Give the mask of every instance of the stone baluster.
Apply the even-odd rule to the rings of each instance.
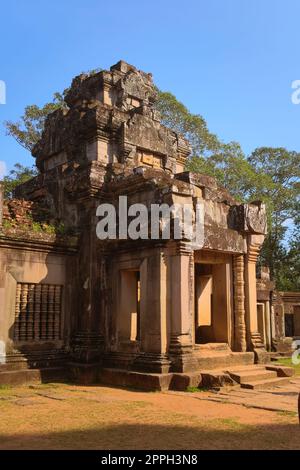
[[[244,257],[243,253],[238,255],[234,256],[233,262],[234,282],[234,299],[235,331],[235,351],[245,352],[247,348],[246,335],[246,329],[245,306],[245,293],[244,270]]]

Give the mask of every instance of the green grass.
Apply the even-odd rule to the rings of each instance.
[[[247,431],[251,430],[251,426],[239,422],[237,419],[233,418],[219,418],[212,420],[213,421],[211,422],[217,425],[228,427],[232,430],[243,431]]]
[[[36,390],[43,389],[50,389],[48,388],[55,389],[61,387],[62,384],[58,383],[36,383],[38,384],[30,385],[27,387],[30,389],[38,389]]]
[[[298,416],[298,413],[293,411],[283,410],[277,412],[279,416],[296,417]]]
[[[6,384],[2,384],[1,386],[0,384],[0,397],[5,397],[11,395],[12,391],[12,387],[11,386]]]
[[[286,366],[294,368],[295,372],[295,375],[300,375],[300,364],[293,364],[291,358],[281,358],[274,361],[274,364]]]
[[[200,388],[191,386],[188,386],[185,391],[191,393],[196,393],[205,392],[209,391],[209,389],[205,387]]]
[[[0,385],[0,390],[10,390],[12,387],[10,385],[2,384],[4,385]]]

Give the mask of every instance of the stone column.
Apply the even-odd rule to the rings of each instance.
[[[245,265],[246,309],[247,339],[248,348],[256,353],[256,362],[264,362],[266,359],[266,352],[259,332],[258,331],[257,308],[256,276],[256,264],[260,249],[264,239],[264,235],[249,235],[248,237],[246,261]]]
[[[270,352],[271,350],[271,336],[272,338],[271,329],[271,316],[270,301],[266,301],[265,306],[265,316],[266,334],[266,342],[267,348]]]
[[[134,362],[133,367],[136,370],[155,373],[165,373],[169,372],[170,366],[170,361],[167,354],[167,269],[164,251],[162,247],[156,247],[152,255],[148,257],[141,270],[141,353]]]
[[[245,293],[244,270],[244,254],[234,255],[233,263],[234,283],[234,314],[235,336],[235,351],[245,352],[247,348],[246,335],[246,329],[245,306]]]
[[[79,253],[77,261],[77,277],[71,271],[68,276],[73,277],[73,310],[71,319],[72,323],[71,354],[71,362],[70,366],[74,379],[86,383],[92,382],[96,380],[99,368],[101,365],[104,347],[104,339],[105,315],[103,302],[104,298],[106,274],[105,269],[105,260],[97,250],[96,225],[96,219],[94,215],[96,212],[94,201],[87,208],[87,217],[85,230],[81,237],[81,241]]]
[[[270,312],[271,324],[271,346],[275,345],[274,344],[274,340],[276,343],[276,328],[275,313],[273,304],[273,300],[271,300]]]
[[[174,243],[170,248],[169,255],[171,299],[170,298],[171,322],[171,331],[169,351],[169,355],[172,362],[172,370],[178,372],[184,372],[197,369],[197,362],[193,355],[193,338],[194,304],[194,261],[193,252],[187,243],[180,242]]]

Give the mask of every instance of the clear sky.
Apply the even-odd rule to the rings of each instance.
[[[293,105],[291,99],[291,83],[300,78],[300,0],[165,0],[51,0],[11,0],[0,3],[0,37],[1,41],[0,80],[5,81],[7,89],[7,104],[0,106],[0,159],[6,162],[9,170],[16,161],[28,165],[33,163],[32,156],[6,135],[2,122],[6,120],[17,120],[27,104],[43,104],[51,99],[54,91],[61,91],[69,85],[73,77],[81,72],[99,67],[106,68],[122,59],[147,72],[152,72],[156,83],[161,89],[171,91],[193,112],[202,114],[208,122],[209,128],[225,141],[235,140],[240,142],[246,154],[258,146],[284,146],[292,150],[300,151],[299,133],[300,105]]]

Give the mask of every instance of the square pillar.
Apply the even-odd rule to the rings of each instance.
[[[197,362],[193,355],[194,301],[194,259],[193,252],[189,245],[181,241],[170,246],[169,255],[170,281],[170,308],[171,316],[170,320],[171,326],[171,331],[169,351],[169,355],[172,362],[172,370],[178,372],[185,372],[197,369]]]
[[[141,349],[141,353],[134,362],[133,367],[136,370],[155,373],[169,373],[170,363],[167,353],[167,268],[163,247],[154,248],[154,252],[143,264],[141,268]]]
[[[247,343],[248,349],[255,352],[257,362],[265,362],[269,359],[260,334],[258,330],[257,307],[256,275],[256,264],[260,249],[264,239],[264,235],[249,235],[247,242],[247,253],[245,259],[245,280],[246,314],[247,336]]]
[[[271,329],[272,331],[271,322],[271,314],[270,301],[266,301],[265,306],[265,315],[266,335],[266,345],[268,350],[271,351],[271,344],[272,334]]]

